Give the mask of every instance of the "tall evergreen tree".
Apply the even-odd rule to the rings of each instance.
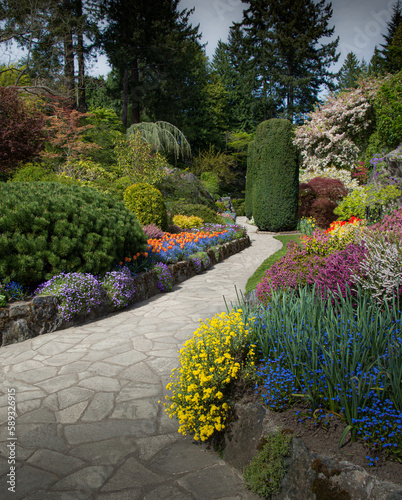
[[[379,45],[383,48],[379,52],[379,58],[376,62],[379,67],[379,71],[381,74],[388,73],[397,73],[401,68],[396,55],[398,52],[398,48],[394,48],[399,46],[399,35],[395,38],[398,28],[402,23],[402,5],[401,0],[397,0],[393,7],[393,12],[390,20],[387,24],[387,33],[382,35],[386,43]]]
[[[0,0],[0,21],[2,25],[0,32],[0,42],[14,42],[26,51],[26,56],[22,59],[21,72],[15,83],[27,73],[37,88],[46,89],[52,93],[56,90],[58,94],[62,93],[65,97],[69,97],[73,106],[85,110],[85,94],[84,90],[85,72],[85,55],[89,50],[84,45],[84,34],[87,41],[91,36],[94,25],[88,22],[89,3],[83,6],[83,0],[55,0],[51,2],[44,0],[38,0],[34,2],[27,0]],[[75,73],[76,61],[78,65],[78,79]],[[76,91],[78,87],[78,103],[76,100]]]
[[[122,125],[127,126],[129,121],[139,124],[141,117],[141,112],[150,94],[157,89],[161,90],[161,84],[166,81],[165,74],[172,74],[179,50],[186,50],[185,44],[188,40],[195,41],[198,37],[198,27],[194,28],[189,24],[188,19],[191,12],[186,10],[178,11],[179,0],[157,0],[153,2],[146,0],[139,0],[135,2],[128,0],[101,0],[100,14],[105,23],[105,29],[101,32],[99,40],[100,45],[106,53],[113,68],[117,70],[120,76],[122,92]],[[131,105],[131,116],[130,121],[127,114]]]
[[[212,62],[212,68],[219,76],[227,92],[228,114],[227,119],[231,130],[253,130],[263,119],[263,115],[259,101],[256,97],[256,89],[259,84],[257,78],[257,68],[247,56],[244,46],[244,40],[245,36],[239,25],[235,24],[230,29],[227,43],[219,41],[214,54]]]
[[[366,65],[364,61],[360,62],[356,55],[352,52],[349,52],[346,57],[341,69],[338,74],[337,78],[338,82],[338,90],[342,90],[352,88],[358,88],[358,81],[360,77],[367,73],[367,69]]]
[[[329,71],[329,67],[338,60],[339,56],[336,52],[339,38],[326,44],[321,42],[321,38],[333,36],[334,28],[329,28],[329,21],[332,16],[332,5],[322,0],[316,3],[312,0],[241,0],[249,5],[240,24],[246,34],[246,49],[249,59],[253,61],[259,69],[257,77],[261,87],[263,99],[274,106],[279,100],[282,105],[276,109],[282,112],[290,121],[297,120],[312,109],[318,98],[318,94],[323,84],[333,90],[333,79],[335,75]]]

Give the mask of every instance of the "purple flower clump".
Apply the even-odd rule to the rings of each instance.
[[[80,314],[89,314],[93,309],[101,304],[101,300],[104,293],[101,284],[96,277],[88,273],[66,273],[62,272],[39,286],[34,292],[34,296],[43,295],[53,295],[59,297],[58,311],[63,321],[70,321]]]
[[[165,264],[159,261],[153,269],[156,274],[157,278],[157,286],[160,291],[164,293],[172,291],[172,276],[169,267]]]
[[[135,289],[134,287],[135,281],[131,275],[130,271],[127,267],[123,267],[120,271],[107,272],[102,282],[102,286],[106,292],[109,299],[109,303],[116,309],[124,308],[132,301],[135,295]]]

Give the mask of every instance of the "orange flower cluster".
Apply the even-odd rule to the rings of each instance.
[[[125,256],[124,262],[131,262],[132,260],[134,261],[140,257],[141,256],[146,257],[144,258],[148,257],[148,252],[139,252],[133,256],[132,258],[126,257]],[[123,261],[120,261],[119,264],[121,266],[123,265]]]
[[[347,224],[352,224],[356,225],[363,219],[360,219],[352,215],[349,221],[339,221],[339,220],[332,222],[328,229],[324,232],[326,233],[330,233],[343,226]]]
[[[148,239],[148,250],[152,252],[160,253],[162,251],[166,252],[171,249],[177,245],[184,249],[185,243],[197,243],[201,240],[204,239],[218,236],[227,232],[228,231],[224,231],[218,232],[217,231],[211,232],[207,232],[201,231],[196,233],[184,232],[177,234],[165,233],[161,239]]]

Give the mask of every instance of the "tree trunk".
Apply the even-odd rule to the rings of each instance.
[[[125,128],[127,128],[128,108],[128,100],[129,86],[128,69],[126,68],[124,69],[123,82],[123,86],[122,107],[122,123]]]
[[[137,58],[132,65],[131,71],[132,93],[133,97],[132,102],[132,109],[131,124],[140,123],[140,104],[138,96],[136,93],[136,88],[138,84],[139,80],[139,76],[138,63]]]
[[[76,0],[76,15],[78,20],[77,27],[77,45],[78,67],[78,110],[82,112],[86,112],[87,110],[86,102],[85,83],[85,69],[84,48],[83,35],[84,29],[84,25],[82,7],[82,0]]]
[[[64,22],[67,24],[65,33],[63,38],[64,56],[64,74],[66,81],[66,86],[69,94],[69,98],[75,108],[75,84],[74,61],[73,32],[71,24],[72,8],[70,0],[63,0],[63,9],[65,13],[65,17]]]

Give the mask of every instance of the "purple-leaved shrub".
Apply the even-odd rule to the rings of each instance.
[[[135,293],[135,280],[132,278],[130,270],[126,267],[124,267],[118,271],[107,272],[101,284],[104,290],[105,290],[109,300],[110,305],[115,309],[120,309],[126,307],[134,299]]]
[[[101,304],[102,298],[105,294],[100,282],[95,276],[87,273],[65,273],[64,272],[55,276],[38,287],[34,292],[34,296],[43,295],[53,295],[59,297],[58,312],[63,321],[69,321],[81,314],[89,314],[95,308]]]

